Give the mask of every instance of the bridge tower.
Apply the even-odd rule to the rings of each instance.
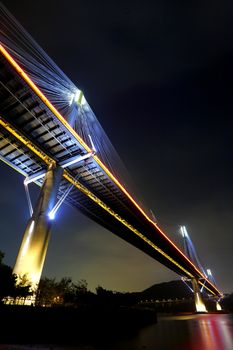
[[[63,168],[55,167],[52,163],[48,167],[41,190],[40,191],[39,196],[33,210],[31,218],[29,219],[26,227],[21,245],[13,271],[18,276],[18,280],[25,275],[31,284],[33,293],[35,292],[39,283],[44,263],[50,236],[52,221],[49,216],[50,211],[54,207],[62,174]]]
[[[195,278],[193,278],[192,281],[193,290],[194,294],[195,308],[196,306],[196,312],[203,312],[201,313],[207,312],[207,310],[202,297],[198,283],[198,280]]]
[[[191,240],[189,236],[185,226],[181,226],[180,229],[183,237],[184,243],[184,247],[185,253],[191,261],[196,262],[197,266],[203,271],[203,269],[197,256],[195,249]],[[196,312],[203,312],[201,313],[207,312],[207,310],[202,297],[200,287],[199,289],[198,281],[195,277],[191,279],[193,289],[194,297]]]
[[[208,267],[207,272],[207,274],[210,281],[215,285],[216,285],[216,282],[214,277],[210,269]],[[222,308],[219,302],[221,300],[221,296],[220,298],[217,298],[216,303],[216,310],[218,311],[222,311]]]

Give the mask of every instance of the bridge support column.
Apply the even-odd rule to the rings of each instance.
[[[52,165],[50,165],[45,176],[44,182],[42,187],[31,217],[28,222],[23,238],[13,272],[18,276],[20,282],[20,277],[26,275],[32,286],[32,291],[36,291],[41,275],[49,241],[52,222],[49,218],[48,214],[54,206],[56,200],[57,194],[63,171],[61,168],[56,168]]]
[[[219,302],[220,301],[216,301],[216,310],[218,311],[222,311],[222,308]]]
[[[199,288],[197,279],[193,278],[192,280],[192,284],[194,293],[194,297],[196,312],[203,312],[201,313],[207,312],[206,306],[205,305]]]

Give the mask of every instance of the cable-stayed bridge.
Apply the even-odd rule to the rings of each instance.
[[[28,273],[32,282],[36,285],[40,279],[49,240],[51,225],[56,213],[63,201],[73,206],[90,218],[155,259],[180,275],[196,281],[196,292],[198,284],[214,297],[222,295],[215,285],[191,259],[182,252],[162,230],[155,221],[138,203],[129,193],[116,176],[117,157],[111,144],[102,129],[84,96],[14,19],[1,4],[0,10],[1,28],[0,63],[0,159],[25,176],[25,185],[31,216],[26,229],[14,271],[18,274]],[[30,181],[42,187],[36,206],[32,208],[28,188]]]

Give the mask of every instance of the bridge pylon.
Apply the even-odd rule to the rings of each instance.
[[[219,304],[219,300],[217,300],[216,303],[216,311],[222,311],[222,308],[220,302]]]
[[[26,276],[32,287],[32,291],[35,292],[39,283],[43,268],[51,232],[52,221],[49,217],[49,213],[54,207],[57,196],[59,186],[62,176],[63,169],[52,164],[50,164],[45,175],[44,181],[41,189],[31,217],[28,221],[20,248],[13,271],[17,275],[20,281],[20,277]]]
[[[192,278],[192,283],[194,295],[194,299],[195,303],[196,312],[206,313],[207,311],[207,310],[202,297],[199,286],[198,285],[198,280],[196,278]]]

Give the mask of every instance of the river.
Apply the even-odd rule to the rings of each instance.
[[[126,339],[114,345],[103,349],[114,350],[155,350],[206,350],[233,350],[233,315],[225,314],[199,314],[195,315],[158,317],[158,323],[142,329],[131,339]]]
[[[116,339],[112,342],[106,341],[103,328],[102,340],[98,344],[93,344],[90,337],[89,344],[83,345],[69,346],[63,345],[63,346],[54,344],[50,345],[0,345],[1,350],[43,349],[44,350],[69,350],[73,349],[80,350],[233,350],[233,315],[227,314],[199,314],[195,315],[171,316],[158,316],[158,323],[142,328],[138,331],[121,339]]]

